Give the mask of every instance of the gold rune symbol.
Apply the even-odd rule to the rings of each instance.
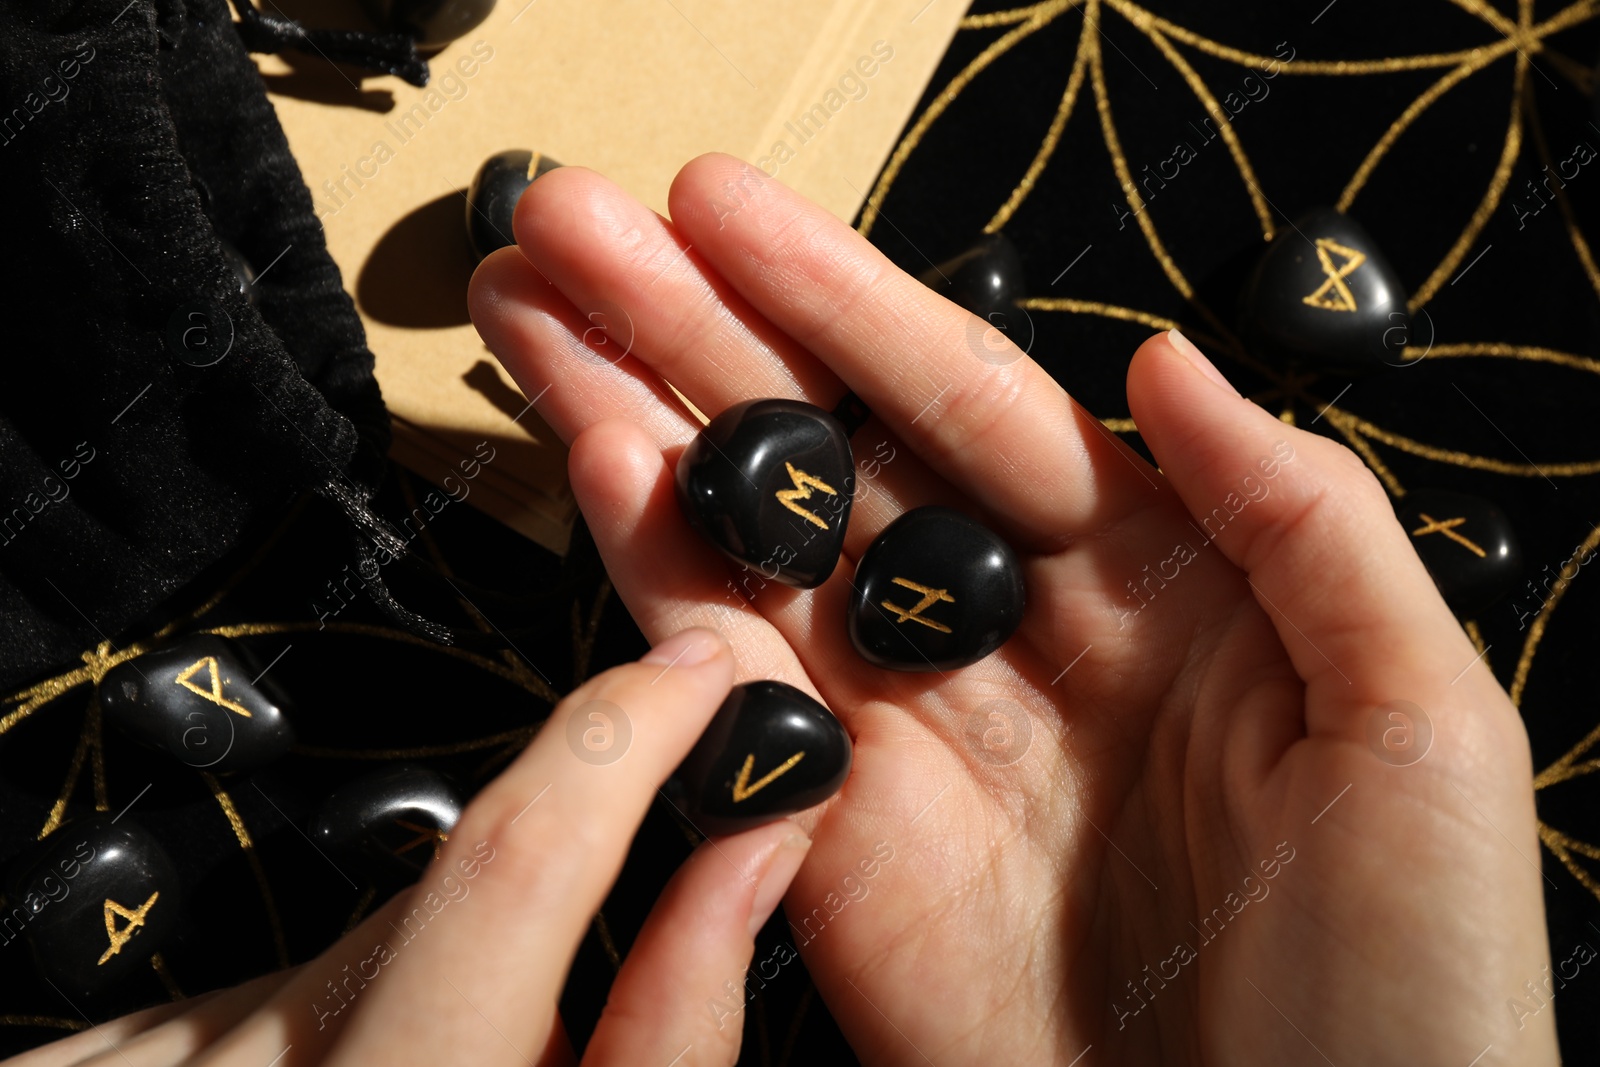
[[[440,853],[442,844],[448,839],[448,833],[432,828],[422,827],[403,819],[393,819],[393,824],[418,835],[394,850],[392,854],[398,857],[414,848],[429,842],[432,843],[433,858],[437,859]]]
[[[939,601],[954,603],[954,599],[946,589],[925,586],[900,577],[894,577],[892,583],[909,589],[921,595],[921,599],[914,607],[907,609],[886,600],[882,601],[882,606],[898,614],[897,624],[914,621],[944,633],[952,633],[948,626],[923,617],[920,613]]]
[[[176,678],[176,684],[190,690],[208,701],[233,711],[244,717],[252,717],[251,711],[223,695],[223,684],[216,657],[207,655],[183,670]],[[209,671],[210,689],[203,689],[191,680],[203,667]]]
[[[105,898],[103,905],[104,922],[110,945],[97,962],[97,966],[105,963],[122,948],[145,923],[146,914],[159,897],[159,891],[153,893],[137,910],[130,910],[109,898]],[[118,916],[127,920],[127,924],[119,930],[114,922]]]
[[[1455,532],[1455,528],[1463,525],[1466,521],[1465,517],[1457,517],[1446,520],[1437,520],[1426,513],[1418,513],[1426,525],[1410,532],[1413,537],[1436,533],[1440,533],[1471,551],[1480,558],[1486,558],[1486,551],[1464,535]]]
[[[1344,280],[1367,260],[1365,254],[1340,244],[1329,238],[1323,237],[1315,241],[1317,256],[1326,277],[1321,286],[1312,293],[1302,298],[1305,304],[1331,311],[1356,311],[1357,307],[1354,297]],[[1344,262],[1336,268],[1330,252],[1344,257]]]
[[[791,769],[802,759],[805,753],[801,751],[790,757],[776,768],[758,780],[753,784],[749,784],[749,777],[754,767],[754,753],[748,755],[732,787],[732,798],[735,803],[742,802],[761,790]]]
[[[836,490],[819,479],[797,468],[791,463],[786,462],[785,466],[794,485],[792,489],[780,490],[774,495],[784,507],[820,528],[827,529],[827,523],[816,515],[799,506],[795,501],[809,499],[812,494],[811,489],[815,488],[829,495],[837,495]]]

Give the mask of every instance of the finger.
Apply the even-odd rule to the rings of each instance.
[[[504,248],[488,256],[474,273],[469,289],[469,308],[480,335],[556,434],[568,445],[585,427],[609,418],[626,417],[638,421],[662,448],[687,442],[699,425],[648,367],[624,354],[630,347],[628,339],[614,340],[598,323],[586,318],[514,248]]]
[[[1258,601],[1272,621],[1310,695],[1307,728],[1343,731],[1365,728],[1342,710],[1352,703],[1380,704],[1406,694],[1447,687],[1455,673],[1473,662],[1474,650],[1448,610],[1397,521],[1384,489],[1355,455],[1337,443],[1287,425],[1237,393],[1194,346],[1175,331],[1146,341],[1135,355],[1127,378],[1130,407],[1145,439],[1199,527],[1248,578]],[[1333,712],[1319,696],[1334,697],[1341,710]]]
[[[426,891],[404,891],[374,910],[358,926],[310,962],[228,992],[230,996],[255,989],[255,995],[239,998],[231,1017],[197,1020],[203,1028],[199,1041],[191,1034],[177,1034],[179,1043],[163,1045],[153,1040],[185,1019],[180,1019],[140,1036],[138,1043],[152,1038],[151,1047],[123,1045],[119,1053],[139,1053],[131,1059],[134,1065],[184,1063],[190,1067],[305,1067],[324,1063],[342,1036],[346,1024],[371,1003],[370,989],[399,957],[407,935],[417,935],[416,914],[427,917]],[[564,1067],[575,1061],[557,1018],[535,1067]],[[130,1061],[121,1056],[94,1060],[96,1067],[130,1067]],[[447,895],[461,889],[465,876],[458,868],[452,881],[439,886]]]
[[[670,881],[629,951],[585,1055],[585,1064],[672,1064],[676,1067],[727,1067],[738,1059],[753,939],[783,897],[811,843],[791,822],[785,820],[742,833],[703,843]]]
[[[786,682],[822,700],[812,677],[845,678],[854,655],[842,625],[847,577],[839,570],[821,587],[806,594],[768,580],[755,568],[734,575],[685,523],[678,510],[672,467],[637,427],[622,419],[589,428],[573,445],[568,463],[575,494],[615,587],[646,635],[668,633],[689,625],[712,626],[727,635],[735,650],[737,680],[772,679]],[[848,695],[837,709],[846,725],[851,703]],[[650,554],[637,551],[640,543],[652,546]],[[675,561],[669,568],[659,565],[662,559]]]
[[[639,418],[663,448],[685,443],[699,428],[660,383],[667,381],[710,417],[737,403],[759,397],[797,398],[831,410],[847,390],[831,371],[763,318],[687,248],[668,223],[606,178],[584,168],[570,167],[535,185],[519,204],[517,231],[522,257],[506,255],[480,268],[474,281],[476,320],[486,340],[532,397],[555,382],[539,409],[569,442],[586,426],[611,416]],[[858,492],[845,546],[846,556],[858,556],[883,527],[908,508],[930,503],[955,504],[955,493],[879,423],[861,427],[852,442],[871,488]],[[563,323],[592,344],[601,323],[612,339],[609,355],[622,373],[613,383],[597,357],[570,334],[551,336]],[[560,301],[567,314],[552,314],[552,301]]]
[[[568,167],[546,176],[554,180],[531,187],[518,206],[513,223],[521,253],[579,309],[609,318],[611,329],[626,328],[641,340],[636,349],[657,373],[690,396],[728,399],[728,389],[742,389],[742,396],[799,397],[831,409],[845,390],[831,371],[754,311],[734,289],[702,265],[669,223],[605,177],[583,167]]]
[[[702,155],[680,171],[670,195],[673,224],[754,309],[815,354],[935,470],[1005,520],[1026,543],[1057,544],[1063,536],[1099,528],[1160,496],[1150,472],[1025,355],[1001,364],[979,356],[989,337],[979,319],[936,294],[898,268],[845,223],[763,174],[727,155]],[[748,191],[737,212],[719,210],[719,193],[727,182]]]
[[[214,991],[95,1027],[84,1035],[97,1039],[82,1055],[70,1059],[33,1061],[25,1059],[16,1062],[27,1067],[43,1067],[47,1064],[73,1064],[77,1067],[152,1067],[186,1062],[265,1003],[294,978],[301,968],[296,967],[268,974],[231,988]],[[136,1021],[139,1025],[136,1031],[127,1027]]]
[[[5,1061],[6,1067],[66,1067],[79,1064],[102,1051],[111,1051],[140,1034],[190,1010],[217,994],[208,993],[184,1001],[162,1004],[101,1023],[79,1032],[27,1051]]]
[[[217,990],[167,1004],[161,1004],[94,1025],[88,1029],[35,1048],[5,1061],[7,1067],[66,1067],[90,1062],[102,1052],[116,1054],[140,1035],[207,1005],[227,991]],[[244,989],[276,976],[270,975],[245,984]]]
[[[436,862],[411,893],[412,908],[390,942],[396,958],[383,980],[373,982],[340,1038],[332,1062],[431,1062],[524,1063],[546,1043],[567,966],[617,873],[654,793],[692,746],[728,692],[733,676],[732,654],[721,636],[708,630],[690,630],[661,643],[640,662],[615,668],[586,683],[562,701],[526,751],[468,807]],[[583,736],[590,727],[610,731],[608,746],[588,748]],[[428,933],[432,923],[448,926],[437,934]]]

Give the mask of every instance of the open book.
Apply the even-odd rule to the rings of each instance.
[[[298,55],[257,57],[267,85],[326,230],[328,244],[363,317],[384,396],[395,422],[394,460],[558,553],[564,552],[577,510],[566,480],[566,451],[483,345],[467,318],[465,290],[474,264],[464,235],[465,191],[482,160],[505,149],[525,149],[599,170],[663,213],[670,180],[684,161],[715,149],[743,157],[846,219],[853,218],[955,31],[966,0],[601,0],[585,3],[501,0],[488,21],[432,59],[432,84],[425,90]]]

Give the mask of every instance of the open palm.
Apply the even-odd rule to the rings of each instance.
[[[875,1063],[1553,1063],[1553,1011],[1507,1010],[1547,967],[1527,741],[1518,716],[1434,590],[1377,484],[1343,447],[1285,425],[1242,399],[1179,337],[1146,341],[1129,370],[1129,405],[1164,474],[1112,437],[1044,372],[971,316],[917,284],[840,221],[735,159],[711,155],[689,163],[673,185],[668,223],[594,173],[571,167],[541,177],[519,204],[515,247],[491,255],[474,278],[471,309],[479,331],[571,450],[572,484],[620,595],[649,638],[704,624],[729,637],[743,679],[778,678],[819,695],[855,739],[854,771],[837,800],[804,819],[816,842],[786,899],[786,913],[816,984],[862,1060]],[[739,573],[692,533],[673,500],[672,465],[699,425],[666,382],[710,415],[746,398],[793,397],[829,408],[852,389],[875,414],[854,436],[858,493],[839,569],[821,588],[804,593]],[[851,648],[844,625],[855,559],[905,509],[937,502],[983,518],[1023,556],[1030,603],[1020,632],[994,656],[956,673],[899,674],[870,666]]]

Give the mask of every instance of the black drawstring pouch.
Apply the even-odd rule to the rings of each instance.
[[[308,489],[339,503],[365,549],[383,531],[366,507],[381,478],[390,429],[362,329],[249,51],[295,47],[424,82],[427,71],[406,37],[306,29],[240,1],[237,25],[225,0],[87,0],[74,4],[0,6],[0,163],[7,220],[0,284],[6,303],[0,418],[0,686],[24,680],[122,631],[165,601]],[[413,617],[404,620],[436,639],[449,635]]]

